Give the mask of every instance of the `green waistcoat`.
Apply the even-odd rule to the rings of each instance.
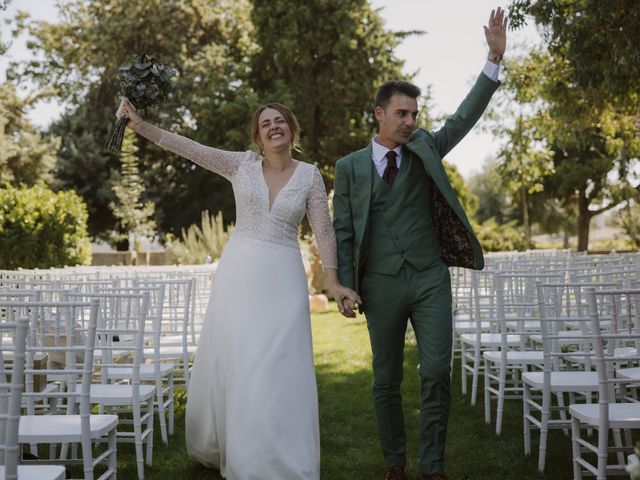
[[[409,150],[403,150],[399,173],[391,189],[375,170],[375,165],[371,160],[373,182],[371,199],[369,239],[364,271],[393,275],[396,275],[405,261],[417,270],[422,270],[441,257],[441,249],[435,231],[431,212],[433,189],[432,181],[419,160]]]

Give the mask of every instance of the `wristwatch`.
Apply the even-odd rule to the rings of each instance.
[[[494,52],[490,51],[488,55],[488,60],[498,64],[500,63],[502,59],[502,55],[499,54]]]

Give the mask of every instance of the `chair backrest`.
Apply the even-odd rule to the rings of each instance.
[[[18,434],[21,405],[21,397],[24,385],[25,350],[29,318],[24,316],[15,316],[16,311],[8,307],[7,314],[0,319],[0,464],[4,465],[4,479],[9,480],[17,479],[17,467],[19,454],[18,439]]]
[[[21,302],[9,302],[0,300],[0,311],[4,311],[6,315],[29,315],[29,329],[27,337],[25,373],[25,390],[23,394],[26,400],[27,414],[35,414],[33,406],[36,400],[59,399],[58,406],[68,414],[74,414],[79,406],[83,420],[82,431],[89,431],[89,416],[91,412],[90,399],[90,390],[99,306],[99,300],[95,299],[88,302],[45,302],[41,301]],[[58,375],[64,385],[63,391],[55,392],[33,391],[34,377],[40,375]],[[34,369],[34,357],[42,352],[54,354],[62,354],[64,361],[60,369]]]
[[[96,330],[96,349],[101,355],[94,355],[93,368],[94,372],[100,373],[100,383],[109,383],[109,373],[121,369],[132,368],[132,383],[134,390],[134,397],[138,397],[140,378],[140,366],[144,358],[143,353],[145,338],[145,331],[149,309],[149,292],[140,292],[136,293],[126,292],[79,293],[71,292],[68,298],[73,301],[85,301],[98,300],[100,308]]]
[[[184,279],[150,280],[146,279],[135,281],[135,286],[145,288],[157,288],[162,285],[164,289],[163,295],[162,316],[160,325],[162,337],[176,338],[164,344],[183,347],[186,350],[192,327],[192,318],[191,311],[192,307],[191,296],[193,288],[194,280],[190,278]],[[164,342],[164,338],[160,339]]]
[[[590,287],[587,292],[591,330],[595,355],[595,361],[599,387],[598,391],[599,401],[600,429],[609,430],[609,403],[616,403],[618,398],[616,386],[628,383],[637,383],[637,381],[622,377],[617,377],[614,371],[622,365],[635,364],[640,363],[640,351],[636,350],[632,356],[627,353],[619,355],[616,349],[621,342],[632,342],[637,345],[640,335],[638,324],[640,312],[640,289],[627,289],[605,290],[598,291]],[[600,320],[603,312],[603,305],[607,306],[612,305],[613,317],[611,326],[623,324],[624,328],[617,331],[615,327],[608,331],[603,326]],[[605,302],[598,301],[598,297],[610,300]]]

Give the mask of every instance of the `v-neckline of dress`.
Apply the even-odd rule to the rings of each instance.
[[[293,171],[285,183],[278,191],[275,195],[271,203],[270,196],[270,191],[264,173],[263,166],[264,158],[263,156],[259,163],[260,172],[264,187],[266,191],[267,199],[268,213],[271,214],[272,209],[276,202],[281,192],[286,189],[295,175],[299,167],[302,162],[296,160],[297,163]]]

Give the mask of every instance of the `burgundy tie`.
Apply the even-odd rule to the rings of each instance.
[[[398,173],[398,170],[396,162],[397,154],[394,150],[389,150],[386,155],[387,161],[387,165],[385,169],[382,178],[390,187],[392,187]]]

